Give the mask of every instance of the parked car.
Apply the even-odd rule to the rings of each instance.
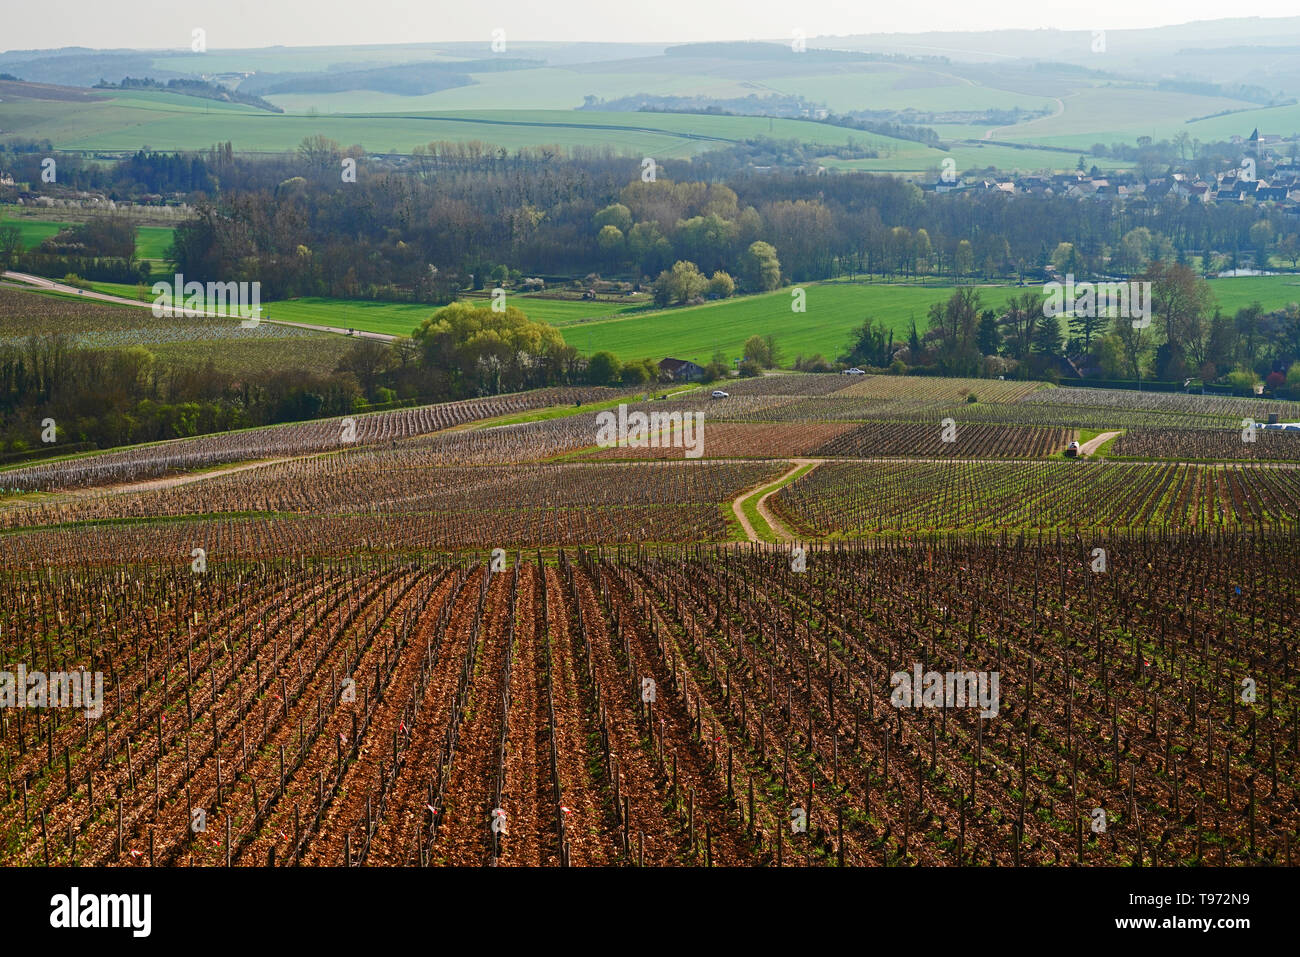
[[[854,367],[844,370],[843,374],[848,375],[865,375],[866,373],[862,370],[858,368]]]
[[[1067,447],[1064,453],[1065,457],[1077,457],[1080,450],[1080,443],[1077,441],[1072,441]]]
[[[711,398],[716,399],[721,399],[729,397],[729,393],[725,391],[721,390],[714,390],[711,394]]]

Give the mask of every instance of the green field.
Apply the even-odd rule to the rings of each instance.
[[[54,236],[63,228],[72,223],[38,220],[23,218],[7,219],[0,216],[0,225],[17,225],[24,248],[29,251],[34,250],[43,241]]]
[[[730,359],[741,356],[743,344],[751,335],[774,335],[787,365],[797,356],[818,353],[832,360],[845,349],[851,331],[870,316],[894,330],[895,339],[906,339],[912,318],[924,332],[929,305],[950,295],[951,288],[840,283],[806,283],[806,312],[792,313],[792,289],[621,318],[595,320],[562,328],[566,341],[586,354],[607,349],[625,361],[638,358],[672,356],[705,364],[719,348]],[[1024,289],[1014,286],[980,287],[984,304],[996,308]]]
[[[952,288],[836,282],[807,285],[807,312],[791,313],[791,290],[636,315],[632,317],[595,320],[562,327],[566,341],[586,354],[606,349],[624,360],[668,355],[703,363],[719,348],[731,359],[740,356],[744,341],[754,334],[775,336],[787,365],[799,354],[819,353],[832,360],[844,350],[852,331],[868,316],[892,328],[896,340],[907,338],[912,318],[924,333],[930,305],[951,295]],[[1226,314],[1258,301],[1267,309],[1277,309],[1300,299],[1300,277],[1292,275],[1211,280],[1211,287]],[[980,287],[984,307],[999,308],[1011,297],[1035,288],[1004,285]]]
[[[827,167],[888,172],[925,172],[951,154],[962,170],[991,166],[1007,170],[1069,169],[1096,142],[1132,141],[1139,135],[1169,136],[1185,128],[1209,139],[1260,127],[1287,131],[1300,126],[1300,107],[1257,109],[1193,123],[1194,118],[1247,105],[1235,100],[1158,92],[1143,88],[1088,87],[1061,97],[1064,112],[1003,127],[955,126],[942,130],[952,138],[946,151],[913,142],[804,120],[687,114],[578,111],[553,107],[576,105],[595,82],[611,78],[570,71],[529,70],[480,75],[476,85],[411,97],[364,91],[274,97],[292,112],[278,115],[242,106],[154,92],[119,92],[81,101],[31,100],[10,96],[0,103],[0,125],[9,135],[50,139],[59,149],[127,151],[145,147],[168,150],[198,149],[229,139],[240,152],[292,151],[306,136],[318,134],[375,152],[408,153],[416,146],[439,140],[476,140],[512,149],[545,145],[613,149],[622,154],[674,159],[763,135],[834,147],[853,141],[876,149],[878,157],[854,160],[825,159]],[[800,93],[847,107],[856,102],[874,102],[868,94],[882,84],[902,82],[870,71],[829,77],[773,78],[767,90]],[[966,85],[938,85],[892,89],[885,102],[948,97],[959,91],[961,108],[1055,106],[1055,100]],[[744,95],[743,84],[708,76],[674,75],[670,79],[628,72],[604,91],[612,96],[649,89],[668,94]]]
[[[0,217],[0,225],[14,224],[18,226],[24,247],[29,251],[36,249],[42,241],[57,234],[63,228],[74,224],[70,222],[38,219],[29,217]],[[162,261],[173,240],[174,229],[170,227],[141,225],[136,228],[136,257],[142,259]]]
[[[1300,302],[1300,275],[1289,274],[1276,276],[1254,277],[1235,277],[1210,280],[1218,304],[1225,314],[1231,314],[1258,301],[1268,310],[1283,308],[1292,302]]]
[[[136,258],[155,260],[162,260],[166,258],[167,252],[173,241],[174,229],[170,227],[148,226],[138,226],[136,234]]]
[[[520,308],[532,319],[543,321],[562,327],[586,320],[649,310],[652,301],[646,297],[625,302],[600,300],[590,301],[545,298],[534,295],[507,295],[507,304]],[[487,299],[475,299],[480,304],[488,304]]]
[[[475,84],[412,97],[363,89],[336,93],[300,93],[271,95],[266,99],[289,111],[304,112],[313,109],[320,113],[384,113],[417,111],[488,110],[507,104],[519,109],[542,110],[571,110],[581,105],[586,94],[598,91],[607,99],[647,92],[663,95],[705,94],[723,97],[743,96],[752,91],[742,81],[699,74],[657,74],[649,71],[609,73],[594,76],[588,72],[550,68],[474,74]]]
[[[692,306],[653,311],[619,303],[554,300],[524,295],[508,297],[508,303],[522,309],[528,317],[558,326],[567,342],[586,354],[607,349],[623,360],[670,355],[703,363],[719,348],[731,359],[740,355],[744,341],[754,334],[776,336],[787,365],[798,355],[819,353],[832,360],[844,350],[850,334],[867,316],[888,325],[898,341],[907,337],[912,319],[924,333],[929,306],[950,296],[953,287],[832,281],[805,285],[807,311],[791,312],[791,289]],[[432,305],[315,298],[264,303],[264,318],[403,336],[407,336],[438,308]],[[1220,307],[1229,314],[1258,300],[1268,310],[1300,300],[1300,275],[1214,279],[1210,283]],[[1037,288],[1008,285],[979,286],[985,308],[999,308],[1012,296]],[[97,291],[134,298],[138,289],[128,285],[95,283]]]
[[[1010,109],[1016,107],[1028,110],[1054,109],[1054,102],[1050,97],[1013,92],[1008,90],[974,84],[942,67],[917,64],[868,63],[859,65],[845,65],[833,73],[810,76],[778,76],[766,81],[772,89],[801,95],[815,102],[823,102],[833,111],[861,110],[866,103],[873,109],[957,110]]]
[[[439,307],[427,304],[356,301],[318,297],[307,297],[264,303],[264,318],[353,329],[390,335],[409,336],[420,323],[434,313]],[[564,327],[586,317],[598,317],[614,315],[636,307],[619,303],[568,301],[521,296],[507,296],[507,304],[519,307],[531,318]],[[488,300],[474,299],[475,304],[486,305]]]
[[[370,151],[408,153],[416,146],[439,140],[479,140],[512,149],[545,145],[609,148],[626,155],[677,158],[762,135],[829,145],[866,142],[885,149],[943,155],[909,142],[810,121],[743,116],[515,109],[371,114],[274,114],[248,107],[162,93],[116,91],[106,97],[75,101],[31,100],[11,95],[0,103],[0,127],[16,138],[50,139],[58,149],[95,151],[191,150],[229,139],[240,152],[292,151],[308,136],[321,134],[345,144],[360,144]],[[938,161],[927,160],[920,169]]]
[[[439,307],[430,304],[351,300],[326,297],[304,297],[289,300],[267,301],[263,303],[263,318],[362,330],[391,335],[407,335]],[[648,300],[630,302],[565,300],[541,297],[534,294],[509,294],[507,304],[522,309],[530,318],[563,327],[584,321],[645,310]],[[152,301],[151,283],[142,288],[134,284],[95,282],[89,285],[96,292],[127,298]],[[487,305],[490,301],[482,296],[464,297],[476,305]],[[167,277],[158,275],[159,280],[166,281]]]

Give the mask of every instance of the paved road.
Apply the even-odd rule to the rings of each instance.
[[[84,290],[38,276],[7,271],[2,275],[5,279],[46,290],[78,296],[85,299],[137,307],[152,310],[153,303],[89,290]],[[261,322],[359,338],[364,338],[390,342],[398,337],[390,335],[364,331],[351,331],[345,328],[264,318]],[[178,310],[182,315],[190,317],[230,318],[216,313],[209,313],[190,310]]]

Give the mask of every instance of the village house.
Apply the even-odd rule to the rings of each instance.
[[[661,360],[658,364],[658,369],[661,377],[671,381],[699,381],[705,377],[705,369],[694,362],[669,357]]]

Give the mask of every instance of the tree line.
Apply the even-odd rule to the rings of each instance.
[[[1221,381],[1244,393],[1261,383],[1274,391],[1300,396],[1300,304],[1268,312],[1257,302],[1228,315],[1218,306],[1208,283],[1185,265],[1156,259],[1134,279],[1151,285],[1149,324],[1128,315],[1112,315],[1093,309],[1077,309],[1058,316],[1046,308],[1042,291],[1028,288],[999,308],[989,308],[975,286],[958,287],[944,300],[931,304],[923,330],[913,322],[907,336],[896,338],[888,325],[868,317],[853,333],[840,363],[903,372],[918,369],[954,376],[1010,376],[1056,379],[1081,371],[1107,380]]]
[[[725,271],[743,292],[759,289],[743,262],[756,241],[772,246],[782,281],[799,282],[843,276],[915,281],[1039,279],[1058,262],[1061,244],[1068,244],[1077,276],[1133,274],[1157,257],[1207,268],[1300,262],[1300,229],[1279,209],[1235,204],[1193,204],[1174,196],[1148,201],[1099,202],[1055,195],[976,190],[940,195],[890,175],[854,173],[809,176],[806,170],[756,167],[745,144],[682,160],[642,161],[604,151],[536,147],[512,151],[475,142],[432,143],[405,157],[382,157],[311,136],[292,154],[257,157],[235,154],[229,144],[194,154],[138,153],[115,164],[88,164],[70,156],[60,167],[60,184],[124,197],[166,195],[192,202],[200,213],[177,232],[176,268],[205,281],[261,280],[267,296],[318,295],[442,303],[501,269],[526,275],[569,278],[596,275],[648,285],[678,262],[692,262],[706,278]],[[39,154],[17,153],[16,176],[39,183]]]

